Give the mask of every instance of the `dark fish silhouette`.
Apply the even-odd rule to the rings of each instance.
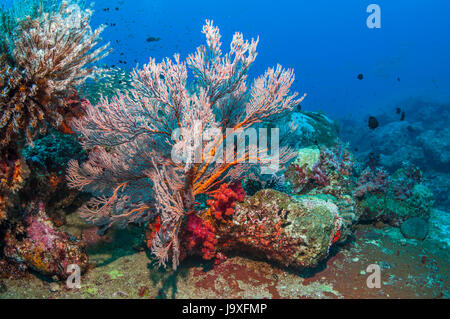
[[[401,110],[398,106],[396,109],[396,114],[400,114],[401,112]]]
[[[146,40],[146,42],[157,42],[161,40],[161,38],[155,37],[148,37]]]
[[[373,130],[377,128],[379,126],[379,122],[378,121],[375,117],[371,116],[369,118],[368,124],[369,128]]]
[[[401,116],[400,121],[404,121],[405,117],[405,112],[402,112]]]
[[[400,77],[399,78],[398,76],[397,81],[400,82]]]
[[[363,80],[364,76],[363,74],[360,74],[356,77],[360,80]]]

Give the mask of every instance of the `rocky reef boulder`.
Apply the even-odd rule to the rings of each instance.
[[[328,255],[330,247],[340,239],[342,220],[339,216],[337,206],[329,202],[314,197],[294,198],[284,193],[269,189],[265,189],[248,198],[243,203],[236,203],[235,210],[232,220],[217,225],[218,245],[222,251],[239,251],[274,261],[284,266],[305,267],[315,267]]]
[[[439,171],[450,172],[450,128],[442,128],[444,129],[432,130],[426,131],[425,133],[421,134],[418,138],[419,143],[423,146],[424,151],[427,162],[433,168]]]
[[[41,274],[52,277],[55,276],[60,279],[64,279],[68,277],[67,269],[69,265],[78,265],[83,273],[88,267],[88,257],[85,251],[85,246],[83,242],[78,240],[69,234],[55,229],[52,222],[47,216],[41,204],[40,208],[36,213],[29,215],[23,225],[16,226],[14,230],[9,230],[5,237],[5,241],[4,254],[7,259],[15,263],[27,266]]]
[[[384,167],[394,170],[398,169],[405,161],[411,162],[417,165],[424,165],[425,161],[425,157],[423,149],[416,142],[417,136],[423,131],[423,127],[419,124],[415,123],[410,123],[406,121],[398,121],[389,123],[378,128],[377,130],[368,132],[365,136],[366,140],[361,142],[371,151],[380,155],[380,164]]]
[[[450,130],[448,126],[450,115],[448,103],[441,103],[434,101],[426,101],[416,98],[412,98],[395,104],[395,106],[375,116],[381,125],[373,131],[369,128],[366,121],[345,119],[341,121],[341,139],[350,142],[356,153],[356,158],[365,162],[372,153],[380,157],[378,164],[393,172],[401,166],[403,162],[407,161],[424,168],[446,173],[450,173]],[[399,104],[406,117],[395,111]]]
[[[318,112],[303,111],[299,112],[294,112],[290,115],[290,119],[287,119],[289,125],[286,125],[286,120],[276,126],[281,128],[280,135],[286,140],[285,142],[294,149],[316,145],[333,146],[338,141],[339,131],[339,127],[337,123],[322,113]],[[285,132],[282,130],[290,130],[290,128],[296,128],[291,132]]]

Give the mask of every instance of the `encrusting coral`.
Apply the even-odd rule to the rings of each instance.
[[[340,239],[342,226],[342,219],[339,215],[337,205],[318,198],[306,197],[297,200],[286,194],[269,189],[265,189],[248,198],[242,203],[236,203],[232,219],[228,222],[218,222],[215,227],[218,240],[217,249],[220,252],[238,251],[272,260],[284,266],[305,267],[315,267],[327,256],[332,245]]]
[[[85,271],[88,266],[88,257],[85,251],[85,246],[83,242],[77,240],[67,233],[62,232],[55,230],[53,224],[44,211],[44,206],[41,202],[28,216],[22,225],[15,227],[21,229],[14,231],[9,231],[5,237],[5,246],[4,253],[7,258],[17,263],[22,264],[48,276],[57,276],[61,279],[68,278],[67,266],[74,264],[79,266],[81,271]]]
[[[348,150],[346,146],[341,144],[337,144],[331,148],[324,148],[320,149],[315,147],[304,148],[299,150],[297,159],[290,165],[285,174],[292,186],[294,193],[306,193],[314,189],[319,188],[322,193],[335,195],[338,193],[348,192],[354,162],[352,154]]]
[[[133,71],[133,88],[110,99],[105,98],[96,106],[87,106],[85,117],[73,121],[75,131],[82,133],[84,148],[91,149],[89,161],[81,165],[76,161],[69,162],[68,179],[72,187],[94,192],[98,196],[85,207],[82,214],[85,219],[104,227],[149,219],[160,216],[162,226],[152,241],[152,251],[163,266],[171,256],[175,269],[178,265],[180,248],[179,235],[184,218],[195,210],[195,197],[216,190],[222,183],[237,181],[251,164],[256,162],[263,165],[271,162],[266,152],[252,149],[235,154],[230,161],[216,161],[229,137],[225,129],[244,130],[292,110],[302,101],[289,91],[294,79],[294,73],[279,66],[267,70],[265,74],[256,79],[249,91],[246,82],[248,70],[256,58],[257,40],[245,41],[241,33],[235,33],[228,54],[222,55],[219,29],[208,20],[203,29],[208,45],[200,47],[183,63],[176,54],[174,60],[166,59],[158,64],[153,59],[141,69]],[[293,158],[293,154],[288,148],[280,148],[279,161],[281,165]],[[204,131],[214,132],[207,141],[196,143],[195,138]],[[188,83],[188,66],[196,82]]]
[[[399,169],[390,176],[385,176],[385,172],[381,168],[376,168],[374,173],[368,173],[369,169],[364,171],[359,181],[365,182],[357,188],[355,192],[355,196],[363,196],[358,198],[358,208],[361,212],[361,219],[367,221],[381,221],[395,226],[399,226],[406,220],[412,217],[419,217],[427,221],[434,203],[434,198],[433,194],[423,182],[421,169],[405,161]],[[366,177],[372,175],[372,179]]]

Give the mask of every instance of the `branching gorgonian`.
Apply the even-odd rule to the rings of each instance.
[[[200,194],[212,194],[222,183],[240,179],[250,165],[264,165],[271,162],[266,146],[251,144],[243,150],[234,152],[225,160],[221,157],[225,149],[235,150],[235,135],[238,141],[245,139],[245,131],[293,109],[303,98],[297,100],[297,93],[290,94],[289,90],[294,80],[294,73],[279,66],[269,69],[247,89],[247,74],[257,55],[256,50],[258,40],[245,41],[241,33],[234,34],[228,54],[222,54],[219,30],[208,20],[203,29],[208,45],[200,47],[183,62],[177,54],[172,61],[168,58],[157,64],[153,58],[142,69],[136,68],[133,73],[133,88],[112,98],[103,98],[98,105],[87,106],[86,117],[74,120],[74,129],[81,133],[84,147],[91,150],[89,160],[83,164],[73,161],[69,164],[68,177],[71,186],[92,192],[98,196],[84,207],[82,213],[83,217],[92,222],[106,227],[116,223],[121,224],[159,216],[163,225],[153,242],[152,251],[164,266],[171,255],[174,268],[178,265],[179,247],[178,236],[184,216],[195,210],[195,197]],[[277,154],[281,165],[293,158],[294,154],[287,148],[281,148]]]

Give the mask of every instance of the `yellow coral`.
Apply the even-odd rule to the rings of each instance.
[[[294,165],[296,165],[300,167],[305,167],[309,169],[312,169],[316,163],[320,160],[320,149],[317,147],[306,147],[308,148],[303,148],[298,151],[298,155],[294,163]]]

